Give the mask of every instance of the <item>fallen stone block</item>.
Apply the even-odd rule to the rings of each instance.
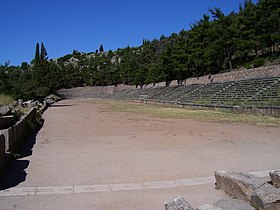
[[[255,210],[255,208],[254,208],[244,201],[243,200],[231,199],[222,199],[218,201],[213,205],[223,210]]]
[[[276,188],[280,188],[280,170],[275,170],[277,171],[271,171],[269,174],[271,178],[273,184]]]
[[[278,189],[267,183],[266,184],[260,187],[254,191],[251,201],[252,205],[258,209],[265,210],[280,210],[280,189]]]
[[[165,203],[164,202],[165,208],[165,210],[196,210],[182,197],[178,197],[172,200],[173,201],[169,201]]]
[[[252,175],[245,173],[239,173],[228,170],[224,171],[215,171],[216,187],[217,189],[221,189],[223,190],[227,193],[235,198],[245,200],[243,201],[250,202],[251,198],[253,194],[254,190],[265,184],[265,182],[259,178],[256,177]]]

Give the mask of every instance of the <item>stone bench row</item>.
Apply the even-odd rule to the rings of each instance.
[[[268,101],[266,104],[272,103],[271,105],[278,103],[280,96],[280,80],[277,76],[277,78],[261,79],[255,79],[248,81],[247,80],[234,82],[217,83],[213,83],[204,85],[184,85],[165,87],[153,87],[141,89],[136,89],[118,92],[110,96],[112,99],[127,100],[138,100],[141,95],[147,95],[146,100],[158,100],[183,102],[194,103],[198,103],[200,102],[214,104],[222,104],[230,102],[238,103],[239,102],[249,102],[253,105],[255,101],[259,100]]]

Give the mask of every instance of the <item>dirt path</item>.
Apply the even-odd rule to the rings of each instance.
[[[20,209],[164,209],[163,202],[179,195],[183,196],[193,205],[213,203],[220,198],[226,196],[221,192],[215,190],[211,179],[215,170],[228,168],[233,170],[251,172],[280,168],[279,156],[280,148],[280,127],[263,127],[244,124],[230,124],[203,122],[191,120],[159,119],[146,116],[126,113],[115,113],[102,110],[103,104],[91,102],[66,100],[58,103],[48,109],[44,114],[45,123],[37,136],[32,155],[18,161],[28,161],[25,171],[26,175],[25,180],[21,182],[15,187],[0,192],[0,209],[7,209],[11,208]]]

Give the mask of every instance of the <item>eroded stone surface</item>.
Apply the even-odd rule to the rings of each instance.
[[[254,208],[244,201],[235,199],[222,199],[218,201],[213,205],[218,207],[222,210],[255,210],[255,208]]]
[[[277,171],[271,171],[269,174],[271,178],[273,184],[276,188],[280,188],[280,170],[275,170]]]
[[[165,205],[165,210],[194,210],[193,206],[192,208],[191,205],[182,197],[178,197],[176,198],[175,198],[171,201],[166,202]]]
[[[278,189],[269,184],[266,184],[255,190],[251,200],[251,202],[253,205],[254,206],[264,210],[279,210],[280,208],[280,189]]]
[[[228,170],[224,170],[226,171],[216,171],[215,173],[216,183],[216,187],[223,190],[230,195],[232,195],[234,198],[241,199],[247,202],[250,202],[253,194],[254,190],[265,184],[265,182],[259,178],[256,177],[252,175],[245,173],[239,173]]]

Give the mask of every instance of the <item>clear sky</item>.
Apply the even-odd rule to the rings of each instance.
[[[159,39],[161,35],[167,36],[174,32],[177,33],[183,29],[188,30],[191,23],[200,19],[205,12],[206,14],[209,8],[218,7],[226,14],[232,11],[238,11],[239,3],[243,4],[243,0],[100,0],[98,1],[90,0],[0,0],[0,6],[1,10],[0,15],[0,64],[4,64],[8,59],[12,65],[19,65],[24,61],[30,63],[34,56],[36,42],[40,43],[43,41],[48,53],[49,58],[56,58],[72,52],[75,49],[81,52],[92,52],[99,48],[100,44],[103,44],[105,51],[110,49],[114,50],[128,46],[139,46],[144,38],[151,40],[155,38]]]

